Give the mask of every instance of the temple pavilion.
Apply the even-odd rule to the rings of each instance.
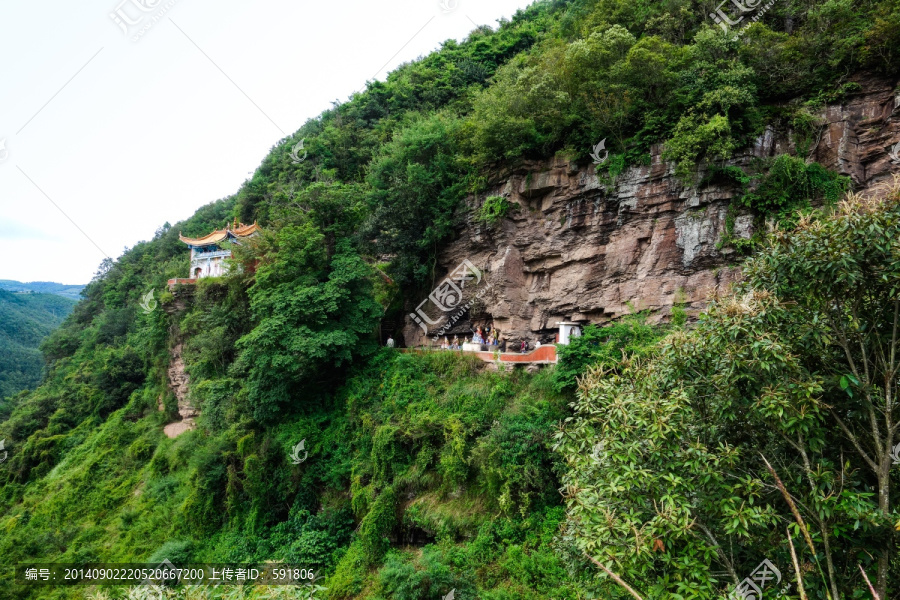
[[[190,280],[177,280],[178,283],[189,283],[205,277],[215,277],[225,275],[227,271],[227,266],[224,261],[232,256],[231,249],[221,246],[222,242],[240,243],[241,240],[246,239],[258,234],[260,228],[256,222],[251,225],[239,224],[235,219],[234,226],[215,231],[201,238],[187,238],[179,233],[179,239],[191,248],[190,271]]]

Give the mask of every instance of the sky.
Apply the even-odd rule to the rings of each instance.
[[[0,0],[0,273],[0,279],[87,284],[106,255],[114,259],[141,240],[149,240],[161,225],[186,219],[200,206],[235,193],[276,143],[306,122],[403,63],[428,54],[449,39],[463,40],[476,25],[493,26],[533,0],[244,0],[85,0],[76,3],[57,0]]]

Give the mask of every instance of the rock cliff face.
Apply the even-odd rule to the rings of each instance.
[[[553,341],[557,322],[603,323],[636,310],[650,309],[654,321],[667,320],[675,303],[683,303],[689,314],[697,314],[712,294],[724,292],[739,276],[738,257],[727,248],[716,248],[725,230],[726,214],[737,189],[727,185],[685,185],[673,176],[674,166],[661,161],[661,147],[653,147],[649,165],[627,168],[610,187],[599,181],[594,165],[557,159],[546,162],[526,162],[495,174],[487,194],[467,199],[468,223],[440,255],[438,273],[450,273],[466,259],[484,273],[481,283],[471,279],[454,311],[442,312],[455,298],[440,307],[427,300],[420,310],[438,325],[428,325],[428,334],[408,315],[402,334],[409,346],[425,343],[486,285],[490,287],[447,332],[464,336],[475,325],[492,321],[508,340]],[[863,88],[840,104],[826,106],[819,114],[823,121],[818,140],[814,140],[809,158],[852,178],[854,189],[865,189],[899,171],[888,152],[900,139],[900,94],[896,82],[862,75],[854,80]],[[755,157],[769,157],[795,151],[793,132],[769,126],[752,147],[728,163],[748,168]],[[494,228],[478,225],[470,216],[487,196],[501,195],[520,206]],[[752,235],[753,215],[737,214],[734,233],[745,238]],[[408,307],[412,314],[423,297]],[[702,169],[695,181],[703,179]]]
[[[184,360],[182,354],[182,344],[178,343],[171,353],[171,361],[167,373],[170,389],[176,397],[181,420],[165,425],[164,432],[169,438],[174,438],[196,427],[195,418],[201,413],[193,407],[189,399],[189,377],[186,372]]]

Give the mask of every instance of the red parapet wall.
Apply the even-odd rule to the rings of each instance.
[[[499,360],[501,363],[524,364],[554,364],[558,362],[556,349],[555,345],[543,346],[525,354],[519,353],[499,353]],[[498,359],[496,352],[486,351],[469,351],[453,350],[466,354],[472,354],[487,362],[496,362]],[[404,352],[421,351],[414,348],[399,349]],[[429,352],[434,351],[447,351],[445,350],[434,350],[430,349],[425,351]]]
[[[197,283],[197,279],[193,278],[177,278],[168,280],[168,288],[173,291],[176,285],[193,285]]]
[[[499,360],[501,363],[546,364],[552,364],[557,363],[557,354],[555,345],[543,346],[525,354],[517,353],[499,353]],[[475,352],[473,353],[486,362],[494,362],[498,360],[496,352]]]

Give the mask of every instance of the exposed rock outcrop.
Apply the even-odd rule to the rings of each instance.
[[[186,372],[182,352],[182,344],[178,343],[172,351],[170,365],[167,371],[169,386],[177,400],[180,421],[176,421],[165,426],[164,431],[168,437],[175,438],[185,432],[196,428],[195,418],[200,414],[198,410],[192,406],[188,397],[189,387],[189,376]]]
[[[635,310],[650,309],[654,321],[667,319],[674,303],[684,303],[690,315],[698,313],[712,294],[723,292],[739,277],[738,258],[730,249],[716,247],[724,232],[730,202],[739,190],[732,185],[685,185],[674,176],[674,166],[661,161],[661,147],[652,147],[650,165],[627,168],[610,187],[600,182],[593,164],[575,163],[559,158],[545,162],[528,162],[496,174],[486,194],[468,199],[468,223],[439,256],[440,272],[449,273],[467,259],[484,272],[491,291],[448,332],[466,334],[474,323],[492,320],[507,338],[552,341],[559,320],[601,324]],[[873,77],[858,77],[862,90],[842,103],[825,107],[819,115],[824,121],[818,139],[813,141],[809,158],[850,177],[856,189],[866,188],[900,170],[887,153],[900,139],[900,96],[895,82]],[[729,163],[748,168],[755,157],[769,157],[794,151],[795,135],[769,126],[752,147]],[[502,195],[520,206],[494,229],[475,223],[470,216],[487,196]],[[428,343],[422,328],[407,316],[403,334],[407,346]],[[421,308],[440,325],[429,327],[432,336],[454,311],[445,313],[428,301]],[[746,238],[752,234],[753,215],[737,214],[733,233]],[[471,284],[459,307],[474,295]],[[705,173],[701,170],[695,181],[701,181]],[[407,312],[415,312],[417,301]]]

